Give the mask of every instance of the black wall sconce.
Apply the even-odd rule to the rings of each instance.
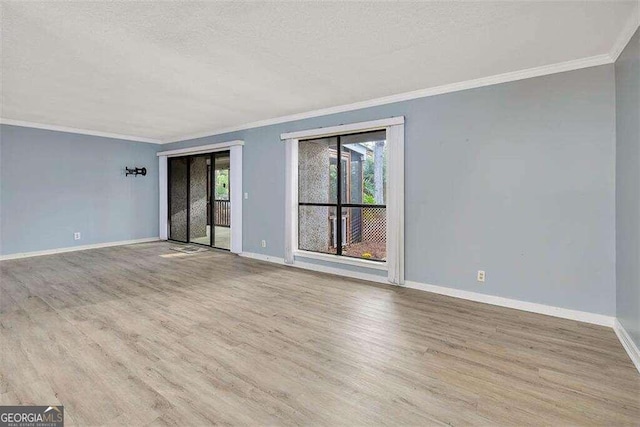
[[[134,168],[125,167],[126,172],[125,176],[133,175],[134,176],[143,175],[141,176],[146,176],[147,171],[145,167],[141,168],[134,167]]]

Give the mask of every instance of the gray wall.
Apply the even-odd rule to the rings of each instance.
[[[152,144],[5,125],[0,126],[0,254],[9,254],[158,236],[158,175],[157,146]],[[147,167],[147,177],[124,177],[124,166]],[[82,239],[75,242],[72,234],[76,231],[81,231]]]
[[[243,175],[244,191],[250,194],[243,207],[243,251],[284,257],[284,148],[279,136],[284,132],[404,115],[406,139],[406,276],[409,280],[608,315],[615,315],[615,87],[613,64],[592,68],[309,119],[241,131],[161,146],[162,150],[188,147],[237,139],[245,140]],[[478,269],[487,270],[487,281],[481,285],[474,280]],[[261,248],[261,239],[267,240],[267,248]]]
[[[616,119],[617,139],[616,162],[616,211],[617,275],[617,317],[639,347],[640,345],[640,30],[638,30],[615,64],[616,94]]]

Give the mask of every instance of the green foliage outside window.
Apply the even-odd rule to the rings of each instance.
[[[363,167],[363,181],[362,190],[363,192],[362,203],[369,204],[376,204],[375,195],[375,159],[370,151],[369,154],[365,156]],[[337,192],[337,168],[334,157],[331,161],[329,172],[330,177],[329,200],[335,200]],[[387,162],[386,149],[382,152],[383,166],[383,189],[386,188]],[[364,143],[368,148],[373,149],[373,143]],[[343,168],[346,168],[347,164],[346,160],[343,159]],[[343,184],[343,192],[346,191],[345,185],[346,181]]]
[[[216,170],[215,175],[215,200],[229,200],[229,170]]]
[[[363,203],[370,204],[375,204],[375,185],[374,168],[375,164],[373,156],[369,155],[365,158],[363,174]],[[387,174],[386,169],[387,165],[386,156],[386,149],[383,153],[383,188],[386,188],[386,178]]]

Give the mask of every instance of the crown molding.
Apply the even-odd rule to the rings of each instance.
[[[184,135],[180,137],[173,137],[162,141],[163,144],[177,142],[218,135],[249,129],[344,112],[431,96],[515,81],[614,63],[622,52],[637,29],[640,25],[640,0],[637,1],[638,5],[635,12],[631,14],[626,24],[609,52],[600,55],[507,73],[471,80],[403,93],[375,99],[316,110],[248,123],[241,125],[223,128],[211,131]]]
[[[638,28],[640,27],[640,0],[638,0],[636,8],[635,13],[632,13],[629,17],[626,24],[620,34],[610,52],[611,62],[615,62],[618,58],[633,36]]]
[[[161,140],[154,139],[143,137],[127,135],[91,130],[62,126],[38,123],[2,118],[0,118],[0,124],[48,130],[78,134],[95,136],[116,139],[158,144],[162,144]]]
[[[217,129],[212,131],[186,135],[163,140],[162,143],[171,143],[224,134],[242,130],[278,124],[361,109],[405,101],[459,91],[515,81],[585,68],[608,64],[612,62],[610,54],[604,54],[595,56],[543,66],[481,78],[412,91],[364,101],[273,118],[230,127]]]
[[[328,115],[416,99],[521,80],[614,63],[640,25],[640,0],[638,0],[638,5],[635,12],[631,14],[626,24],[609,53],[553,64],[516,71],[470,80],[402,93],[379,98],[283,116],[222,128],[163,139],[157,139],[67,127],[0,118],[0,123],[18,126],[97,136],[111,138],[159,144],[166,144],[225,134],[238,131]]]

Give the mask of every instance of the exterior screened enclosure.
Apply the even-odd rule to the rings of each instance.
[[[302,250],[379,261],[386,261],[387,146],[385,129],[376,131],[299,141],[298,152],[298,248]]]

